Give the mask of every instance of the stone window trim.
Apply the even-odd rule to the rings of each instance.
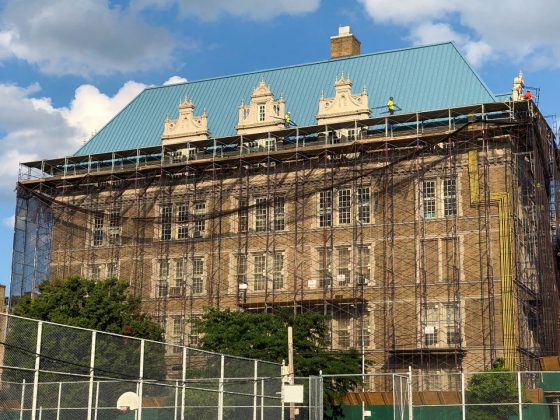
[[[422,180],[418,182],[419,217],[425,221],[458,217],[462,215],[460,178],[458,174],[455,175],[427,176]]]
[[[338,245],[331,248],[319,247],[315,249],[315,269],[316,287],[321,288],[333,288],[338,289],[343,288],[375,286],[374,271],[374,247],[373,243],[362,243],[364,244],[346,245]]]
[[[343,226],[351,226],[355,223],[363,225],[374,223],[373,210],[375,207],[375,191],[368,185],[356,186],[345,186],[331,190],[329,189],[316,193],[317,210],[317,219],[316,226],[319,228],[325,228]]]

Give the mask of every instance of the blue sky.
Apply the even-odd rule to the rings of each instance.
[[[14,190],[19,162],[71,154],[145,87],[328,59],[329,55],[329,37],[336,34],[340,25],[349,25],[362,44],[362,52],[366,53],[453,40],[492,90],[496,93],[510,91],[514,75],[523,70],[527,84],[541,89],[540,106],[546,116],[560,112],[560,44],[558,25],[560,0],[533,0],[530,5],[524,0],[234,0],[135,0],[123,1],[89,0],[0,0],[0,167],[0,283],[9,284],[15,200]]]

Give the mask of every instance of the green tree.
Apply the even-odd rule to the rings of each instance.
[[[155,340],[162,340],[163,329],[141,310],[140,301],[129,293],[127,284],[113,278],[102,281],[96,281],[78,277],[65,278],[42,282],[36,296],[25,296],[18,301],[13,310],[15,315],[66,325]],[[89,370],[92,336],[91,331],[44,323],[42,331],[40,370],[54,372],[88,375]],[[140,341],[125,337],[106,334],[96,334],[95,375],[98,379],[136,380],[139,374]],[[37,338],[37,323],[19,318],[12,318],[6,341],[5,365],[33,369]],[[165,380],[165,361],[161,350],[156,344],[145,348],[144,377],[148,379]],[[87,402],[87,386],[76,385],[63,395],[68,404],[82,405]],[[85,381],[88,377],[82,377],[41,372],[39,382],[72,382]],[[102,396],[100,403],[114,406],[114,396],[135,388],[133,382],[122,382],[113,386],[105,402]],[[8,380],[18,382],[24,379],[29,382],[31,378],[29,373],[14,370],[7,373]],[[48,387],[44,386],[45,392],[49,393]]]
[[[320,374],[332,374],[361,373],[361,355],[354,349],[343,351],[330,351],[326,350],[329,334],[329,328],[324,316],[313,312],[295,315],[288,309],[279,309],[272,313],[260,313],[225,310],[210,308],[205,311],[203,315],[195,324],[202,335],[201,344],[202,349],[281,363],[288,360],[287,339],[287,327],[292,326],[293,330],[295,375],[303,377]],[[325,381],[324,388],[326,406],[336,407],[344,393],[356,387],[359,382],[358,376],[351,378],[341,378]]]
[[[504,359],[498,358],[493,364],[491,368],[486,370],[487,373],[474,374],[469,381],[466,391],[466,400],[467,404],[483,404],[483,405],[467,405],[467,413],[468,417],[483,420],[496,420],[508,419],[510,416],[518,414],[518,397],[517,378],[516,374],[506,369]],[[508,405],[497,405],[508,403]]]

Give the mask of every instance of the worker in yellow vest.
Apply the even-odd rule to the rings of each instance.
[[[393,97],[391,96],[388,101],[387,104],[388,111],[390,115],[393,115],[394,113],[395,107],[393,99]]]
[[[291,123],[291,112],[287,112],[284,117],[285,125],[286,128],[290,127]]]

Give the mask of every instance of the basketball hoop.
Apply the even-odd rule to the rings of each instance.
[[[116,405],[119,412],[122,414],[128,413],[129,411],[138,409],[139,405],[139,399],[136,393],[132,392],[125,392],[119,397]]]

